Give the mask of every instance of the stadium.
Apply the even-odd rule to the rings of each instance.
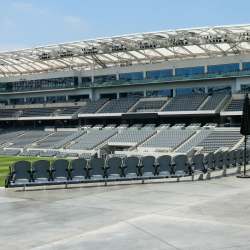
[[[101,240],[102,244],[106,245],[104,238],[109,236],[100,229],[101,222],[110,227],[111,234],[116,231],[116,227],[112,227],[112,223],[118,223],[120,216],[135,222],[146,212],[145,204],[147,204],[148,221],[154,228],[154,221],[165,224],[156,216],[163,216],[166,203],[162,203],[162,187],[168,182],[169,214],[174,216],[175,203],[171,204],[172,199],[182,206],[194,206],[198,210],[202,209],[203,195],[211,196],[212,209],[226,209],[226,204],[222,202],[213,203],[218,197],[213,195],[217,192],[223,200],[229,189],[248,188],[247,184],[238,184],[234,173],[241,173],[241,167],[249,161],[250,144],[247,140],[247,154],[245,163],[244,144],[244,137],[240,132],[243,105],[246,93],[250,93],[250,24],[242,25],[219,26],[151,32],[56,44],[0,53],[0,132],[1,184],[7,190],[19,190],[7,197],[18,201],[27,198],[25,190],[31,191],[44,197],[46,193],[41,194],[42,190],[52,190],[46,201],[57,201],[56,206],[48,205],[45,209],[50,219],[50,213],[56,214],[58,209],[65,212],[68,205],[59,196],[69,199],[67,195],[71,195],[72,206],[81,204],[86,213],[86,223],[90,229],[92,225],[87,218],[101,220],[93,226]],[[70,248],[72,240],[76,243],[82,240],[72,232],[70,240],[66,239],[56,245],[50,244],[52,228],[46,231],[41,220],[35,229],[43,228],[42,235],[49,240],[43,242],[45,249],[59,249],[63,246]],[[201,244],[209,244],[205,238],[207,228],[203,235],[197,228],[199,237],[186,249],[207,249]],[[107,206],[102,203],[102,210],[97,211],[96,202],[100,200],[110,199]],[[171,226],[178,231],[173,224],[188,222],[189,218],[184,216],[186,222],[173,219]],[[67,224],[72,220],[81,228],[73,214],[69,214]],[[119,212],[111,215],[107,210],[117,206]],[[147,193],[143,193],[139,186],[147,183]],[[122,249],[127,245],[122,236],[118,235],[121,239]],[[143,230],[149,230],[148,226],[140,221]],[[132,206],[133,202],[138,199],[143,203]],[[166,249],[153,246],[149,241],[150,249]],[[96,236],[89,233],[86,238],[94,239]],[[61,225],[61,221],[57,221],[57,226],[51,224],[54,229]],[[183,237],[189,229],[182,227]],[[219,230],[230,230],[224,224]],[[228,238],[233,238],[234,232],[228,232]],[[86,207],[86,204],[92,204],[93,211]],[[136,235],[129,236],[131,241],[135,241]],[[64,218],[64,214],[59,212],[58,218]],[[187,213],[191,216],[194,210],[189,209]],[[32,227],[27,230],[29,234],[33,234]],[[245,204],[245,198],[241,196],[241,202]],[[95,243],[95,249],[103,247]],[[216,244],[217,249],[225,245]],[[123,211],[125,202],[128,210]],[[229,242],[228,247],[232,246],[235,242]],[[128,197],[127,188],[132,196]],[[35,234],[34,239],[38,239],[39,235]],[[39,196],[40,202],[46,202]],[[14,246],[9,242],[9,249]],[[118,203],[112,201],[111,195]]]

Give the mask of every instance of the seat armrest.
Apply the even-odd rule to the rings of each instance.
[[[169,166],[174,167],[178,164],[172,163],[174,164],[169,164]]]

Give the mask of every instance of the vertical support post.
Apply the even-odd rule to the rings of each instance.
[[[144,184],[144,179],[142,179],[142,184]]]
[[[178,176],[177,178],[177,182],[179,182],[180,181],[180,177]]]
[[[208,173],[207,174],[206,178],[209,179],[211,179],[211,173],[210,172]]]
[[[67,182],[65,182],[65,189],[67,189]]]
[[[200,174],[199,178],[197,179],[199,180],[203,180],[204,174]]]
[[[227,172],[226,171],[228,170],[224,169],[222,173],[222,177],[226,177],[227,176]]]
[[[25,190],[25,185],[24,183],[23,190],[24,192]]]
[[[107,186],[107,180],[105,180],[105,186]]]
[[[192,181],[194,181],[194,175],[192,175]]]
[[[245,150],[244,161],[244,175],[246,175],[246,139],[247,141],[246,136],[245,134],[245,147],[244,152]]]

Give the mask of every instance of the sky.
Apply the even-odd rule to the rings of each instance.
[[[33,0],[28,1],[24,0],[19,1],[7,0],[0,0],[0,52],[73,41],[137,33],[176,29],[191,28],[210,26],[245,24],[250,23],[249,17],[250,1],[248,0],[235,1],[231,0],[134,0],[121,1],[117,0]]]

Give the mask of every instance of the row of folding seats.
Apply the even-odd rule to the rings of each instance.
[[[202,110],[215,110],[223,100],[226,97],[227,93],[215,93],[217,94],[213,94],[210,98],[204,105],[201,109]]]
[[[82,106],[69,106],[67,107],[61,108],[60,107],[61,111],[57,116],[73,116],[75,112],[76,113]]]
[[[177,95],[164,107],[162,111],[194,111],[198,109],[198,108],[205,99],[207,98],[208,94],[206,93],[202,94],[193,94]]]
[[[143,147],[162,148],[175,148],[186,140],[196,132],[189,130],[169,130],[167,131],[162,131],[160,132],[150,139],[140,146]]]
[[[83,111],[80,113],[87,114],[93,114],[99,110],[105,103],[109,101],[109,99],[107,98],[102,98],[104,99],[100,99],[96,101],[88,102],[85,107]]]
[[[13,115],[15,115],[18,111],[19,113],[20,109],[0,109],[0,118],[6,118],[13,117]]]
[[[150,99],[145,101],[141,101],[130,111],[133,112],[137,112],[138,110],[157,109],[157,110],[161,108],[167,101],[168,100],[150,100]]]
[[[11,148],[24,148],[38,140],[41,139],[46,136],[52,133],[47,131],[32,130],[25,134],[13,140],[12,141],[13,145],[9,146]]]
[[[99,111],[97,112],[100,113],[125,113],[140,99],[138,98],[121,98],[117,99],[113,99]]]
[[[211,130],[204,130],[206,131],[201,131],[195,136],[187,142],[181,147],[176,151],[174,152],[181,153],[185,153],[192,149],[192,148],[196,146],[200,143],[206,138],[214,131]]]
[[[0,145],[12,140],[17,137],[27,132],[27,130],[22,129],[18,130],[20,129],[14,129],[16,128],[10,129],[11,128],[7,129],[0,134]]]
[[[107,162],[102,158],[93,158],[87,162],[84,158],[72,160],[70,164],[68,160],[61,159],[53,162],[50,167],[50,161],[41,160],[34,162],[31,168],[31,163],[27,161],[23,161],[15,162],[12,166],[11,172],[6,177],[6,186],[12,183],[19,182],[35,182],[48,181],[85,180],[93,178],[97,179],[112,179],[133,177],[168,176],[187,176],[197,172],[207,173],[218,169],[241,166],[245,157],[243,150],[219,152],[215,154],[211,153],[206,155],[202,154],[198,154],[189,160],[187,155],[179,155],[172,157],[169,155],[162,155],[156,159],[154,156],[147,156],[140,158],[133,156],[127,157],[123,159],[116,157],[108,158]],[[250,149],[248,149],[246,157],[246,164],[249,160]]]
[[[53,107],[44,107],[42,108],[30,108],[22,111],[24,111],[21,115],[20,113],[20,117],[38,117],[49,116],[59,108]]]
[[[80,150],[89,150],[96,147],[98,145],[105,141],[112,136],[117,133],[117,131],[109,130],[93,130],[89,132],[75,140],[75,144],[69,149]]]
[[[83,130],[79,130],[81,131],[74,132],[73,134],[67,136],[66,138],[62,139],[61,140],[56,142],[49,147],[51,149],[58,149],[62,147],[63,145],[68,144],[68,143],[73,141],[77,138],[85,134],[87,132]]]
[[[58,131],[45,138],[37,143],[36,148],[42,148],[44,149],[49,148],[56,143],[64,139],[73,134],[75,133],[71,131]]]
[[[12,156],[16,156],[22,151],[15,149],[16,150],[12,149],[5,149],[7,150],[2,150],[0,151],[0,155]]]
[[[224,111],[242,111],[243,109],[243,107],[244,99],[233,99]]]
[[[227,131],[213,131],[210,135],[205,138],[202,142],[198,144],[198,147],[204,147],[202,151],[202,153],[206,153],[213,152],[222,147],[232,148],[238,141],[242,139],[243,136],[237,131],[230,131],[230,136],[227,135],[229,135]]]

